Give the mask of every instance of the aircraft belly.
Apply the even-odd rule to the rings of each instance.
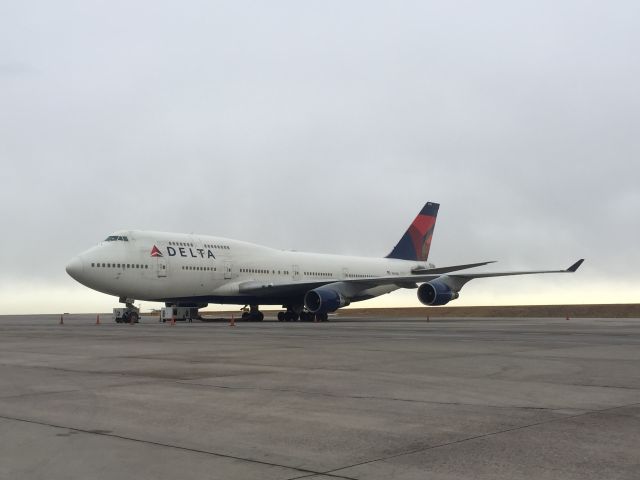
[[[353,301],[365,300],[377,297],[381,295],[387,294],[392,292],[398,289],[397,285],[390,284],[388,285],[382,285],[367,289],[359,292],[353,297]]]

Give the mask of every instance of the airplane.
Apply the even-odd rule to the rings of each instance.
[[[285,309],[277,314],[280,321],[328,321],[328,314],[352,303],[369,299],[403,288],[416,289],[419,301],[426,306],[444,305],[457,298],[462,287],[472,279],[517,275],[576,272],[585,259],[580,259],[565,270],[548,270],[471,273],[461,271],[493,263],[489,261],[440,267],[427,262],[439,208],[439,203],[427,202],[392,251],[385,258],[375,258],[287,251],[231,239],[202,235],[135,230],[117,231],[96,245],[72,259],[66,268],[67,273],[78,282],[94,290],[119,297],[120,302],[126,304],[127,319],[138,321],[138,311],[133,304],[136,300],[164,302],[167,307],[205,308],[209,303],[249,305],[250,309],[243,314],[243,320],[261,321],[264,317],[259,305],[280,305]]]

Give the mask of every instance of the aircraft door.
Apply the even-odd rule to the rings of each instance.
[[[297,265],[293,265],[291,270],[292,280],[295,281],[299,280],[299,266]]]
[[[167,277],[167,263],[164,257],[157,257],[157,276],[160,278]]]
[[[225,261],[224,264],[224,279],[231,279],[232,277],[232,265],[231,261]]]

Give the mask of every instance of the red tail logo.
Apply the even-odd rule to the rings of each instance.
[[[161,251],[154,245],[151,251],[151,257],[163,257],[163,255]]]

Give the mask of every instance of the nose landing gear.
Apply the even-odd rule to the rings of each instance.
[[[139,308],[135,306],[132,302],[126,302],[126,307],[113,308],[113,316],[116,323],[138,323],[140,317],[139,312]]]

